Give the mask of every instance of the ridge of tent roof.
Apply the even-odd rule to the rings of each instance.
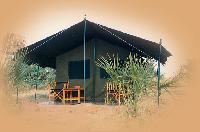
[[[50,63],[55,63],[55,58],[59,55],[72,49],[82,44],[83,44],[83,33],[84,21],[82,21],[78,23],[69,27],[69,28],[63,30],[56,33],[31,45],[27,46],[28,50],[28,56],[33,62],[34,63],[38,63],[42,66],[45,66],[54,67],[56,66]],[[131,47],[134,52],[141,54],[142,53],[139,53],[138,49],[147,54],[153,58],[157,60],[158,58],[157,53],[159,48],[159,44],[142,38],[125,33],[122,32],[93,22],[86,20],[87,25],[86,34],[86,41],[88,41],[93,38],[98,38],[128,49],[131,50]],[[171,56],[171,53],[168,51],[162,46],[161,62],[164,64],[167,61],[167,57]],[[133,47],[137,47],[134,50]],[[47,60],[44,59],[49,59],[47,63]],[[45,58],[43,59],[40,58]]]

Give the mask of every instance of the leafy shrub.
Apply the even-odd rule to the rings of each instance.
[[[130,52],[130,54],[124,62],[121,61],[118,56],[116,58],[114,55],[112,59],[108,54],[108,58],[102,57],[96,62],[97,66],[102,68],[108,73],[110,77],[108,80],[122,85],[122,89],[121,90],[124,94],[123,99],[124,103],[127,107],[127,111],[129,115],[136,115],[137,111],[137,102],[141,99],[143,95],[147,95],[151,90],[152,92],[152,87],[155,83],[155,81],[156,73],[154,69],[155,65],[154,61],[150,59],[143,59],[136,55],[132,55]]]

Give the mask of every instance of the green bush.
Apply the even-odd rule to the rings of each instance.
[[[137,105],[138,101],[142,98],[143,95],[147,95],[151,90],[152,92],[152,85],[155,85],[156,72],[155,71],[155,64],[153,60],[151,59],[143,59],[136,55],[132,55],[130,52],[130,54],[124,62],[122,62],[118,56],[116,58],[114,55],[112,59],[109,54],[107,58],[103,57],[101,57],[96,63],[98,67],[102,68],[108,73],[110,77],[108,80],[122,85],[122,89],[121,90],[124,94],[123,99],[124,103],[127,107],[127,111],[129,115],[136,115],[137,111]]]

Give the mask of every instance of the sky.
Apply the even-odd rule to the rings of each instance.
[[[161,72],[166,74],[168,76],[174,75],[181,65],[187,63],[187,61],[191,59],[191,49],[190,44],[195,42],[193,38],[197,37],[198,32],[196,25],[198,24],[199,20],[192,21],[199,16],[198,11],[198,7],[195,1],[193,2],[188,2],[176,0],[177,1],[164,1],[154,0],[150,1],[136,0],[88,0],[82,1],[75,0],[71,1],[67,0],[59,0],[55,1],[43,0],[8,0],[0,3],[0,8],[1,27],[0,38],[1,40],[5,34],[11,32],[22,35],[25,39],[28,45],[32,44],[61,30],[68,28],[84,19],[84,14],[86,14],[88,20],[92,21],[123,32],[156,42],[162,39],[163,41],[162,45],[174,55],[168,58],[166,65],[161,67]]]

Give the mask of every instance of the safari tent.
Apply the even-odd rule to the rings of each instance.
[[[160,44],[135,36],[112,29],[102,25],[92,22],[85,20],[44,39],[37,42],[27,47],[28,49],[28,54],[27,56],[32,63],[36,63],[43,67],[50,67],[56,69],[56,81],[64,81],[69,80],[71,85],[79,85],[85,89],[85,94],[86,100],[94,100],[99,101],[104,99],[104,87],[107,76],[108,76],[105,71],[97,67],[95,63],[98,58],[102,56],[113,55],[118,55],[121,59],[125,59],[129,54],[130,52],[136,53],[141,57],[149,57],[153,59],[158,60],[158,58],[163,65],[166,62],[168,57],[172,54],[162,46],[160,48]]]

